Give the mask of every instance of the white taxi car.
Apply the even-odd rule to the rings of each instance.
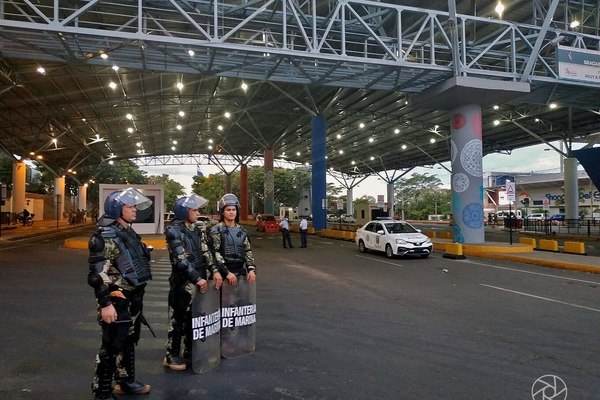
[[[370,250],[381,251],[385,253],[388,258],[392,258],[398,255],[418,255],[423,258],[428,257],[432,250],[432,241],[418,229],[407,222],[395,220],[375,220],[367,223],[356,231],[356,243],[360,251],[364,253]]]

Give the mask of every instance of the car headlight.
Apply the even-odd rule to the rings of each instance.
[[[423,242],[426,243],[431,243],[431,239],[429,238],[428,238]]]
[[[408,243],[408,242],[402,239],[399,239],[399,238],[395,240],[396,242],[396,244],[404,244]]]

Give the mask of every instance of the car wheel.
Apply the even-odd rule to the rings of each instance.
[[[387,258],[393,258],[394,256],[393,250],[390,244],[387,244],[386,247],[385,251]]]
[[[360,240],[358,245],[360,253],[366,253],[367,251],[367,249],[363,240]]]

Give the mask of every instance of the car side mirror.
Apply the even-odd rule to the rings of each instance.
[[[384,231],[382,230],[378,230],[376,233],[380,235],[384,235]]]

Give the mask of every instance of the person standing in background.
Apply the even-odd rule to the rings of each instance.
[[[300,248],[307,248],[307,235],[308,223],[306,217],[302,217],[302,218],[299,225],[300,233],[301,244]]]
[[[285,217],[280,221],[279,225],[282,233],[283,245],[283,247],[286,248],[289,246],[289,248],[293,248],[289,231],[289,224],[288,219],[289,218]]]

